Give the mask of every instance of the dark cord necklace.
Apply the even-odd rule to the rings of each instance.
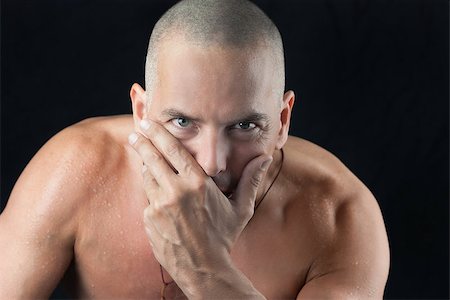
[[[255,204],[254,214],[256,211],[259,206],[265,198],[268,193],[277,179],[281,172],[284,161],[284,152],[282,148],[280,149],[281,153],[281,160],[279,169],[273,180],[263,195],[260,201],[256,203]]]
[[[163,284],[161,288],[160,294],[161,296],[160,300],[164,300],[166,299],[165,294],[165,290],[167,286],[175,282],[172,280],[168,282],[165,281],[163,269],[161,265],[162,264],[159,264],[160,270],[161,279]]]
[[[264,193],[260,200],[256,203],[255,204],[254,214],[255,214],[257,209],[262,202],[263,201],[277,179],[281,172],[284,161],[284,152],[282,148],[280,149],[281,153],[281,161],[280,166],[273,180],[267,189]],[[161,265],[162,264],[159,264],[160,270],[161,280],[163,284],[161,288],[161,300],[166,300],[165,293],[166,288],[171,284],[175,282],[176,281],[172,280],[168,282],[165,279],[163,269]]]

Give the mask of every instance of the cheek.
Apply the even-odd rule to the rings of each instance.
[[[267,143],[261,143],[257,143],[245,144],[234,145],[233,150],[232,150],[228,159],[228,164],[227,168],[232,175],[233,178],[240,178],[243,170],[250,161],[260,155],[265,154],[272,154],[274,148],[271,144]]]
[[[252,159],[262,154],[267,153],[267,149],[268,150],[266,145],[261,143],[252,143],[248,145],[247,144],[241,145],[235,145],[230,156],[230,161],[244,161],[248,162]]]

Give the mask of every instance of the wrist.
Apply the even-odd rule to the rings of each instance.
[[[229,256],[228,258],[216,263],[213,268],[210,267],[200,268],[194,272],[192,276],[186,276],[187,279],[184,285],[180,287],[189,299],[264,299],[261,293],[256,290],[250,280],[238,269],[234,266]]]

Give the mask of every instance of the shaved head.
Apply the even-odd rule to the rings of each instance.
[[[285,81],[284,76],[284,56],[281,36],[277,28],[264,12],[251,2],[246,0],[182,0],[167,11],[156,24],[152,32],[147,52],[145,76],[145,82],[148,99],[152,99],[152,90],[158,79],[158,52],[163,50],[164,41],[174,40],[205,48],[213,47],[238,49],[256,55],[269,55],[274,67],[273,91],[276,96],[281,98],[283,94]]]

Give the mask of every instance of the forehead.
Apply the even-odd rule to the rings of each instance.
[[[157,72],[157,79],[153,91],[153,100],[163,101],[165,105],[179,105],[178,109],[186,109],[200,107],[211,110],[220,108],[224,113],[228,109],[235,110],[239,108],[253,110],[259,107],[261,108],[269,102],[274,102],[272,90],[273,62],[265,49],[250,49],[222,48],[218,46],[211,46],[205,47],[184,42],[171,40],[164,43],[158,51]]]

